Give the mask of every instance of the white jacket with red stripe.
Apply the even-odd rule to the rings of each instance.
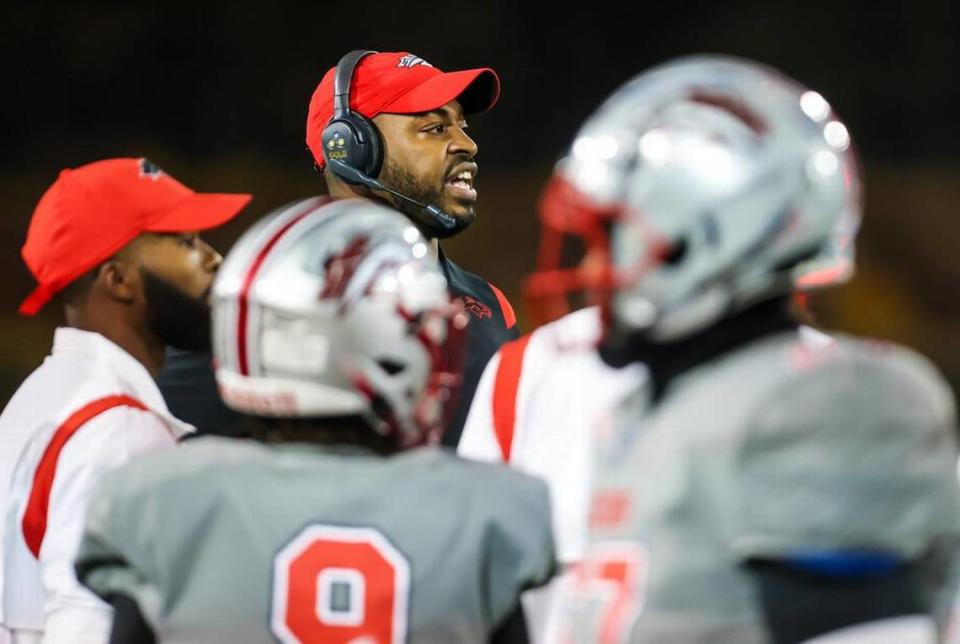
[[[56,331],[52,354],[31,374],[14,395],[0,417],[0,526],[3,535],[0,567],[0,628],[37,636],[42,631],[44,642],[107,642],[111,620],[110,608],[76,582],[73,566],[91,490],[102,472],[127,462],[139,453],[173,447],[179,437],[193,429],[170,415],[160,393],[145,366],[100,334],[62,327]]]

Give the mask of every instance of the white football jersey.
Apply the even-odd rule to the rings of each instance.
[[[624,396],[641,385],[646,372],[640,364],[617,369],[605,364],[598,356],[596,346],[601,330],[599,309],[591,307],[573,313],[503,346],[488,364],[481,378],[458,448],[459,455],[472,459],[503,463],[545,479],[550,487],[559,560],[566,563],[578,561],[584,545],[589,480],[590,426],[609,421],[609,414]]]
[[[480,380],[457,452],[467,458],[504,463],[548,482],[558,560],[567,567],[581,560],[586,540],[592,426],[610,422],[610,414],[624,396],[641,386],[647,374],[640,364],[618,369],[605,365],[595,350],[601,331],[599,308],[591,307],[573,313],[503,346],[488,364]],[[562,574],[546,587],[526,593],[524,601],[531,636],[537,641],[550,641],[546,628],[554,590],[566,574]]]

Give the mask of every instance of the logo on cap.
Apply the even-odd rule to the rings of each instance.
[[[411,68],[418,65],[423,65],[428,67],[432,67],[432,65],[421,58],[412,54],[408,54],[399,59],[397,66],[399,68]]]
[[[157,181],[164,172],[157,166],[146,158],[142,158],[139,162],[139,175],[141,178],[148,177],[154,181]]]

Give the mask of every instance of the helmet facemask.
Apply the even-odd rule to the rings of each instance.
[[[369,344],[370,321],[374,321],[373,331],[379,335],[378,348],[362,352],[345,352],[341,368],[368,403],[361,414],[375,431],[389,438],[400,448],[437,444],[456,406],[462,379],[461,372],[466,341],[465,330],[468,320],[460,300],[448,301],[426,308],[407,308],[399,302],[383,302],[384,307],[344,313],[344,322],[355,341]]]

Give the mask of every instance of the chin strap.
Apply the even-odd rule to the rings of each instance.
[[[763,302],[713,324],[703,331],[673,341],[659,341],[650,337],[648,333],[613,327],[602,340],[598,349],[601,357],[607,364],[619,368],[635,362],[644,363],[650,371],[653,388],[653,397],[655,401],[661,397],[672,379],[689,370],[720,355],[765,335],[798,328],[799,324],[790,312],[790,297],[780,296]]]

